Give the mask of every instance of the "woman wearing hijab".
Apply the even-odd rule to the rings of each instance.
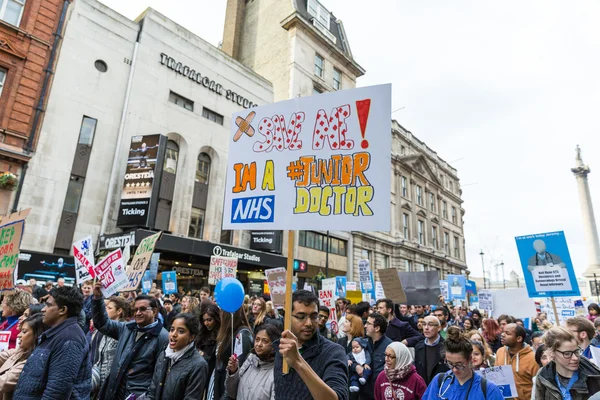
[[[413,358],[408,348],[403,344],[399,342],[393,342],[385,349],[385,365],[384,369],[377,378],[375,383],[374,396],[375,400],[421,400],[427,388],[426,384],[423,378],[417,374],[416,369],[413,364]]]

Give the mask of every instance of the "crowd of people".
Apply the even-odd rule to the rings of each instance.
[[[0,393],[3,399],[97,399],[116,400],[153,399],[260,400],[283,399],[421,400],[504,399],[505,389],[486,379],[480,372],[492,366],[509,366],[513,370],[518,399],[556,400],[600,400],[600,370],[595,363],[592,348],[600,345],[600,306],[591,303],[588,315],[569,318],[560,326],[550,323],[545,313],[538,313],[530,330],[519,320],[507,315],[492,318],[475,309],[471,310],[446,303],[442,297],[436,306],[395,304],[390,299],[379,299],[374,306],[365,301],[354,305],[342,297],[336,300],[337,332],[330,329],[330,309],[321,306],[318,297],[312,291],[298,290],[292,294],[291,329],[283,331],[283,309],[278,309],[268,298],[247,296],[243,306],[233,313],[225,312],[214,302],[209,288],[202,288],[198,294],[174,293],[165,297],[156,287],[148,294],[128,292],[104,299],[100,284],[89,281],[78,287],[42,287],[32,280],[29,287],[15,290],[3,296],[0,333],[10,335],[0,356]],[[284,362],[290,370],[284,374]]]

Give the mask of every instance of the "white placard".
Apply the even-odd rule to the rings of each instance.
[[[237,266],[238,262],[238,258],[230,257],[215,256],[211,256],[211,260],[209,270],[208,284],[215,285],[221,280],[227,278],[236,278]]]
[[[357,283],[355,282],[347,282],[346,285],[346,290],[349,291],[354,291],[358,290],[357,287]]]
[[[390,187],[391,143],[390,127],[391,113],[391,85],[387,84],[321,94],[314,96],[297,98],[238,112],[232,115],[224,208],[223,229],[261,230],[266,229],[289,229],[298,230],[325,229],[334,226],[339,230],[389,231],[391,222],[389,194]]]
[[[511,365],[491,367],[483,370],[477,371],[479,373],[488,380],[496,384],[500,390],[504,398],[514,398],[518,397],[518,393],[516,387],[513,370]]]
[[[376,281],[375,283],[375,287],[376,299],[377,300],[381,299],[386,298],[382,284],[380,281]]]
[[[516,289],[510,289],[496,290],[492,291],[493,297],[493,317],[498,317],[504,314],[513,316],[517,318],[526,318],[536,315],[536,309],[534,300],[528,296],[527,288],[518,288]]]
[[[72,244],[74,257],[76,276],[76,280],[77,284],[80,284],[95,277],[94,272],[94,258],[92,240],[91,235]]]
[[[447,281],[440,281],[440,291],[442,296],[443,296],[445,301],[446,301],[450,300],[449,293],[449,286]]]
[[[592,360],[596,365],[600,367],[600,348],[594,346],[590,346],[590,348],[592,355]]]
[[[359,274],[359,278],[365,290],[368,291],[372,290],[372,285],[370,273],[370,261],[366,259],[362,259],[358,262]]]
[[[493,301],[493,296],[491,290],[484,289],[480,289],[478,293],[479,307],[482,310],[488,311],[488,315],[492,315],[494,302]]]
[[[94,267],[96,275],[102,284],[102,292],[104,297],[107,298],[126,287],[128,283],[128,281],[122,256],[121,250],[117,249],[109,254]]]

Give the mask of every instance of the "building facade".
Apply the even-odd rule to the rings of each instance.
[[[377,269],[393,267],[409,271],[439,270],[442,277],[449,273],[459,273],[466,268],[464,244],[462,199],[457,171],[417,138],[393,120],[391,134],[393,138],[391,203],[392,229],[390,233],[368,232],[310,231],[300,232],[296,240],[296,257],[308,261],[309,272],[298,276],[309,278],[326,271],[330,275],[347,275],[349,280],[358,281],[358,260],[368,259],[377,279]],[[356,80],[366,72],[353,57],[343,24],[318,0],[279,1],[275,0],[228,0],[222,50],[268,79],[273,83],[275,101],[356,87]]]
[[[133,22],[95,0],[77,0],[70,10],[62,49],[37,152],[33,158],[22,189],[21,207],[32,207],[21,248],[25,251],[48,253],[56,257],[69,254],[72,242],[90,235],[95,239],[100,237],[100,251],[107,251],[130,244],[135,246],[152,229],[166,232],[158,247],[161,254],[161,268],[177,268],[182,278],[201,286],[212,254],[236,256],[241,260],[239,270],[258,271],[271,265],[281,266],[283,257],[250,251],[250,233],[221,231],[226,166],[228,158],[230,116],[241,109],[273,102],[271,83],[211,45],[150,8]],[[124,180],[136,175],[151,177],[142,163],[156,164],[153,185],[161,188],[151,200],[157,217],[152,225],[118,226],[121,197],[125,190]],[[138,172],[128,173],[132,156],[143,143],[134,144],[138,136],[147,136],[162,134],[166,144],[162,156],[138,156]]]
[[[64,17],[69,6],[69,0],[5,0],[0,3],[0,173],[8,175],[1,180],[0,191],[0,215],[5,215],[18,207],[19,187],[17,183],[26,173],[28,163],[37,146],[39,127],[44,115],[47,97],[52,83],[55,59],[64,25]],[[17,188],[16,193],[11,190]]]

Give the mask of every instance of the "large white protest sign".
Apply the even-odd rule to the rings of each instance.
[[[91,235],[72,244],[75,266],[77,284],[80,284],[95,277],[94,267],[95,265]]]
[[[478,293],[479,307],[481,310],[485,310],[491,317],[493,310],[493,296],[491,291],[487,289],[480,289]]]
[[[323,229],[333,225],[339,230],[390,231],[391,210],[389,198],[390,182],[391,148],[390,122],[391,118],[391,84],[332,92],[315,96],[297,98],[238,112],[232,116],[225,197],[223,229]]]
[[[488,380],[496,384],[500,390],[504,398],[514,398],[518,397],[513,370],[511,365],[491,367],[483,370],[477,371],[479,373]]]
[[[127,275],[125,269],[121,250],[117,249],[109,254],[94,267],[95,274],[102,284],[102,292],[104,297],[107,298],[126,287],[128,283]]]
[[[236,278],[238,259],[236,258],[217,256],[211,256],[211,260],[210,264],[208,281],[210,285],[215,285],[221,280],[225,278]]]
[[[366,259],[362,259],[358,261],[359,274],[359,278],[365,290],[372,290],[372,285],[370,271],[371,273],[370,266],[370,261]]]
[[[514,289],[510,289],[496,290],[492,291],[493,301],[493,317],[498,317],[504,314],[513,316],[517,318],[525,318],[536,314],[536,309],[534,300],[528,297],[528,293],[526,288],[516,288]]]

